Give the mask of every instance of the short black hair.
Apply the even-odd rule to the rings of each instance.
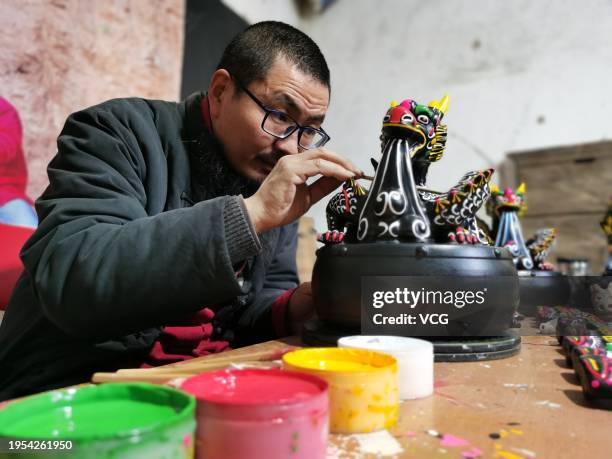
[[[265,21],[251,25],[235,37],[225,49],[217,68],[226,70],[246,86],[255,81],[265,80],[267,73],[278,57],[283,57],[296,66],[302,72],[312,77],[330,89],[330,75],[326,61],[318,46],[308,35],[289,25],[278,21]],[[240,91],[239,85],[236,91]]]

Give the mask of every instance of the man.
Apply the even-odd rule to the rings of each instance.
[[[329,138],[321,126],[329,101],[329,71],[320,50],[308,36],[283,23],[266,22],[252,25],[229,44],[205,94],[195,94],[181,104],[137,99],[116,99],[71,115],[58,138],[58,153],[48,167],[50,185],[37,202],[40,226],[21,252],[25,270],[16,287],[0,330],[0,400],[89,380],[93,372],[166,363],[297,332],[301,323],[313,313],[309,284],[297,285],[295,259],[297,219],[314,203],[335,189],[344,180],[362,174],[351,162],[323,148]],[[310,185],[308,178],[323,175]]]

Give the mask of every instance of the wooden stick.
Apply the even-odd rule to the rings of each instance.
[[[246,361],[238,363],[236,362],[226,363],[217,363],[186,370],[172,369],[163,372],[163,368],[140,369],[142,368],[126,369],[121,369],[114,373],[107,373],[101,372],[93,374],[92,382],[96,383],[111,382],[123,382],[138,381],[156,383],[164,383],[170,380],[178,378],[188,378],[207,371],[219,370],[232,367],[234,365],[243,365],[249,367],[268,368],[272,366],[271,362],[253,361]]]
[[[125,373],[107,373],[101,372],[93,374],[92,381],[94,383],[121,382],[147,382],[155,384],[164,384],[171,380],[178,378],[187,378],[193,376],[192,374],[185,374],[173,373],[169,374],[161,373],[150,373],[145,374],[141,372],[135,373],[123,372]]]

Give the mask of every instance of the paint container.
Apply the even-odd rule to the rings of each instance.
[[[394,336],[361,336],[357,335],[340,338],[337,345],[341,348],[349,348],[366,349],[384,352],[389,354],[396,358],[398,363],[399,387],[399,395],[401,400],[410,400],[429,396],[433,393],[434,379],[434,353],[433,344],[428,341],[414,338]]]
[[[112,457],[127,459],[148,459],[156,457],[179,458],[192,458],[194,454],[195,411],[196,405],[195,399],[181,391],[157,385],[140,383],[112,383],[95,386],[91,385],[48,392],[10,403],[0,410],[0,437],[9,437],[3,439],[3,447],[10,447],[9,441],[34,440],[30,445],[38,445],[38,450],[21,449],[16,457],[45,457],[98,459]]]
[[[322,348],[307,348],[287,353],[282,357],[285,368],[315,375],[324,379],[329,383],[330,399],[330,430],[334,433],[363,433],[391,427],[398,420],[399,402],[396,359],[388,354],[358,349]]]
[[[247,369],[243,370],[225,370],[206,373],[187,379],[180,388],[197,397],[197,421],[196,455],[198,459],[262,459],[325,459],[329,427],[328,406],[328,384],[323,380],[314,376],[274,369]]]

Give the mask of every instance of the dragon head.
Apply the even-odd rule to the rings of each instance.
[[[526,209],[525,197],[526,185],[522,183],[515,191],[508,187],[502,191],[498,186],[494,185],[491,188],[491,197],[488,202],[488,210],[490,215],[498,215],[503,211],[518,211],[521,215]]]
[[[406,139],[413,145],[411,149],[411,158],[413,165],[415,178],[418,185],[424,185],[429,163],[440,160],[444,151],[447,135],[447,126],[440,123],[448,108],[449,99],[446,94],[440,101],[433,101],[426,105],[422,105],[411,99],[404,100],[400,103],[393,101],[383,118],[383,122],[381,138],[382,146],[391,138],[401,138]]]

